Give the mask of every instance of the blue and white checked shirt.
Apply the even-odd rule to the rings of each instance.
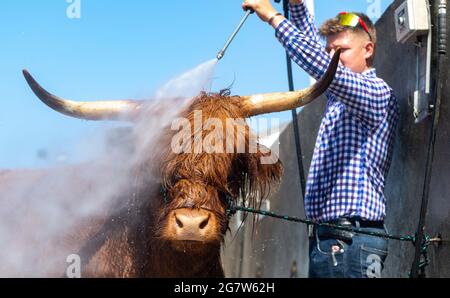
[[[309,218],[322,222],[336,219],[340,217],[359,217],[366,220],[379,221],[384,219],[386,200],[384,194],[384,187],[391,160],[396,125],[399,112],[398,104],[391,88],[381,79],[376,76],[374,68],[360,75],[340,65],[337,71],[335,78],[327,91],[327,108],[319,130],[308,178],[305,199],[306,214]],[[319,79],[326,71],[331,59],[322,44],[312,17],[304,4],[290,5],[291,21],[285,20],[276,28],[276,36],[286,49],[293,60],[315,79]]]

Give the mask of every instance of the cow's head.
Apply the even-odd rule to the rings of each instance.
[[[271,186],[280,180],[282,173],[282,166],[278,158],[267,148],[258,143],[256,136],[250,129],[245,120],[248,115],[241,104],[246,101],[239,97],[231,97],[223,92],[219,94],[201,93],[185,111],[180,114],[180,125],[177,130],[166,133],[165,152],[162,158],[161,170],[165,201],[159,216],[158,232],[161,237],[172,242],[176,247],[184,249],[188,243],[191,252],[192,247],[202,243],[217,244],[221,242],[228,227],[230,205],[236,202],[237,198],[241,198],[250,206],[255,207],[269,192]]]
[[[178,126],[179,130],[168,129],[159,143],[163,146],[160,168],[162,190],[155,234],[179,250],[193,249],[201,250],[211,246],[217,246],[222,242],[228,226],[229,217],[227,211],[231,202],[241,198],[251,207],[257,207],[263,198],[269,194],[270,188],[280,180],[282,173],[282,163],[266,148],[260,145],[253,146],[256,138],[245,123],[245,118],[262,114],[290,110],[305,105],[322,94],[332,81],[338,65],[340,51],[336,51],[328,70],[324,76],[312,86],[304,90],[239,97],[223,93],[217,94],[200,93],[180,115],[188,127]],[[82,119],[101,120],[134,119],[145,104],[137,101],[75,102],[59,98],[47,92],[34,80],[28,72],[24,71],[25,77],[33,91],[45,104],[61,113]],[[200,131],[196,125],[196,120],[201,122]]]

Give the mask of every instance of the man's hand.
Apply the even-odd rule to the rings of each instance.
[[[242,6],[244,10],[251,9],[255,11],[262,21],[267,22],[268,22],[273,15],[277,13],[277,11],[272,5],[269,0],[245,0],[242,5]]]

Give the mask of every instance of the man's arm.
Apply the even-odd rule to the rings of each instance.
[[[291,21],[299,30],[319,41],[319,37],[317,33],[317,29],[314,23],[314,19],[307,9],[306,5],[303,0],[289,0],[289,4],[291,15]],[[241,6],[245,9],[251,9],[255,10],[259,17],[265,22],[270,22],[270,25],[276,29],[281,22],[285,19],[283,15],[275,16],[277,11],[271,4],[269,0],[245,0]]]
[[[369,76],[355,73],[348,69],[340,65],[336,73],[335,77],[328,90],[332,95],[345,104],[347,110],[361,120],[364,124],[370,128],[375,127],[384,119],[392,92],[388,85],[380,79],[373,76]],[[274,9],[269,0],[245,0],[243,4],[243,8],[248,9],[254,9],[258,15],[263,21],[267,22],[271,21],[270,25],[276,29],[276,36],[285,48],[292,59],[310,75],[316,79],[320,78],[324,75],[332,59],[316,37],[312,37],[301,31],[288,20],[281,16],[273,17],[277,11]]]
[[[377,126],[384,118],[392,93],[392,91],[386,83],[377,77],[356,73],[341,65],[340,64],[333,81],[327,90],[339,100],[344,103],[349,112],[356,116],[365,124],[370,128]],[[300,31],[288,20],[284,19],[279,22],[276,28],[276,36],[286,49],[293,60],[310,75],[316,79],[320,78],[325,74],[327,67],[331,62],[331,58],[322,45],[314,39]]]
[[[315,39],[319,42],[320,40],[317,29],[315,25],[313,16],[310,13],[304,1],[302,0],[290,0],[289,2],[290,14],[291,12],[290,18],[291,22],[302,32],[308,36]]]

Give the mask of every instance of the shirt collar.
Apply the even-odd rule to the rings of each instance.
[[[364,75],[372,76],[376,76],[376,70],[375,68],[371,68],[367,70],[362,73]]]

